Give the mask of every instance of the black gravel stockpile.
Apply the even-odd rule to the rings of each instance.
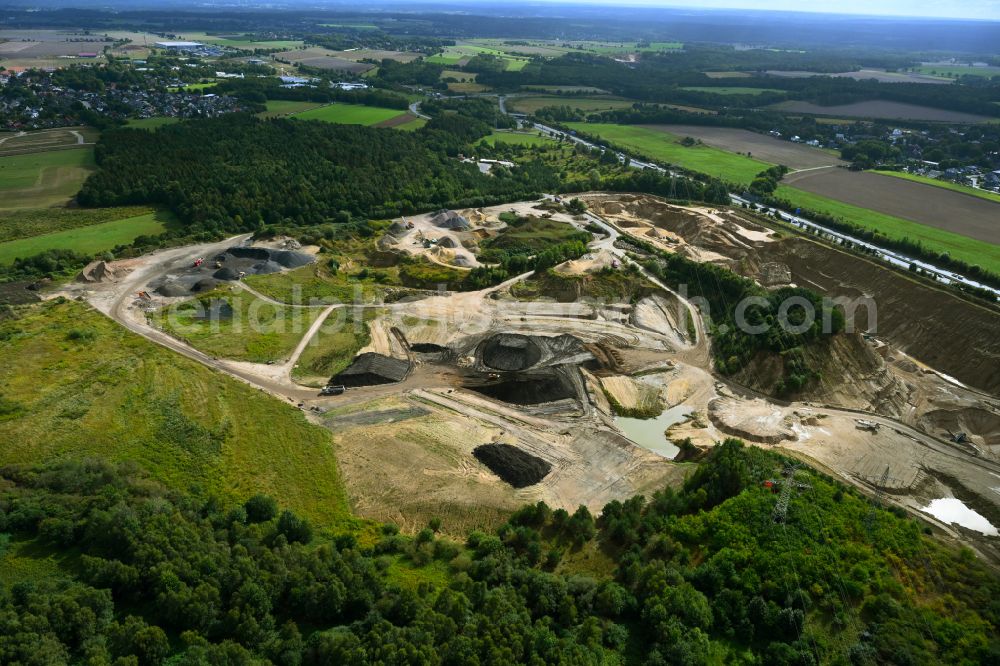
[[[431,343],[415,343],[410,345],[411,350],[417,353],[424,353],[429,354],[440,353],[444,353],[450,350],[446,347]]]
[[[473,449],[473,455],[501,479],[516,488],[523,488],[539,483],[551,470],[551,465],[542,459],[527,453],[509,444],[485,444]]]
[[[541,350],[535,341],[527,336],[516,334],[500,334],[492,337],[484,343],[482,358],[484,364],[493,369],[505,371],[515,371],[524,370],[537,364],[541,358]]]
[[[226,254],[239,259],[249,259],[261,262],[273,261],[285,268],[297,268],[311,263],[313,259],[310,255],[301,252],[254,247],[237,247],[227,249]]]
[[[535,405],[570,398],[576,398],[575,394],[565,381],[557,377],[545,377],[506,381],[499,383],[468,387],[473,390],[486,396],[512,404],[525,405]]]

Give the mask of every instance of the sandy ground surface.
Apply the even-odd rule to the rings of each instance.
[[[887,349],[881,371],[909,387],[904,408],[888,413],[873,404],[865,408],[817,402],[784,404],[768,400],[712,375],[703,321],[695,315],[696,340],[689,340],[680,317],[696,312],[687,301],[670,291],[638,304],[516,302],[508,288],[527,274],[480,292],[442,293],[419,300],[382,305],[372,328],[371,350],[416,360],[414,368],[401,383],[355,388],[340,396],[324,397],[291,381],[290,368],[319,325],[311,326],[286,364],[260,365],[212,358],[148,325],[145,314],[150,305],[136,294],[163,275],[245,239],[240,236],[223,242],[165,250],[121,264],[113,282],[71,285],[64,295],[84,297],[96,308],[148,339],[300,406],[311,420],[330,429],[352,503],[357,515],[397,522],[411,532],[438,515],[452,534],[495,524],[514,506],[541,499],[553,506],[573,509],[581,503],[598,511],[605,503],[680,482],[689,469],[643,447],[658,444],[625,437],[602,392],[609,391],[623,404],[642,404],[654,396],[668,408],[680,408],[688,416],[652,437],[662,443],[687,437],[704,448],[735,432],[752,444],[780,448],[870,492],[878,486],[891,493],[891,501],[918,513],[931,500],[954,495],[1000,526],[1000,465],[995,454],[1000,442],[1000,400],[970,390]],[[596,257],[606,252],[623,264],[629,260],[613,243],[623,234],[643,235],[650,228],[669,225],[680,240],[665,246],[679,252],[709,238],[721,249],[756,247],[774,242],[767,229],[718,209],[614,208],[613,194],[588,197],[597,212],[574,224],[598,223],[608,231],[591,245]],[[571,335],[583,346],[566,352],[574,364],[591,358],[585,373],[553,357],[519,374],[499,378],[482,366],[481,345],[497,333],[519,333],[539,339]],[[471,455],[476,445],[507,442],[552,464],[552,472],[538,484],[515,491]],[[478,387],[556,374],[569,382],[570,397],[536,404],[515,404],[485,396]],[[960,539],[993,558],[994,539],[940,522],[934,523],[946,537]],[[941,429],[950,424],[972,432],[970,443],[951,443]],[[510,207],[469,212],[479,227]],[[412,353],[407,346],[419,342],[441,345],[439,353]],[[877,432],[859,429],[858,418],[877,422]],[[532,201],[514,208],[534,210]],[[323,317],[335,309],[324,305]]]

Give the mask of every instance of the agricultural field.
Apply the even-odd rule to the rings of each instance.
[[[542,136],[537,133],[496,131],[480,140],[481,142],[493,146],[502,143],[526,146],[549,145],[553,143],[552,139]]]
[[[281,306],[267,302],[242,289],[227,286],[205,293],[176,305],[164,308],[151,315],[150,319],[155,325],[195,348],[214,357],[261,363],[282,361],[289,356],[310,325],[321,312],[320,308]],[[210,316],[206,314],[212,303],[227,303],[232,309],[232,316]]]
[[[483,38],[468,40],[469,44],[479,46],[513,55],[551,57],[560,57],[571,50],[555,43],[541,40],[505,39],[493,39]]]
[[[241,502],[255,493],[266,493],[326,528],[352,520],[328,430],[309,424],[299,410],[268,395],[141,338],[83,304],[59,299],[32,307],[19,318],[0,323],[0,354],[5,360],[0,375],[6,418],[0,420],[0,464],[41,463],[64,458],[98,458],[113,461],[135,461],[168,487],[185,490],[195,485],[227,502]]]
[[[392,125],[382,124],[378,126],[390,126],[396,129],[404,131],[415,131],[425,126],[428,122],[426,119],[413,116],[408,116],[410,119],[403,123]]]
[[[331,51],[330,55],[348,60],[358,61],[365,60],[373,60],[380,61],[386,59],[407,63],[421,57],[420,53],[398,51],[394,50],[368,49],[356,49],[347,51]]]
[[[709,78],[715,79],[730,78],[749,78],[753,75],[748,72],[738,71],[705,71],[704,74]]]
[[[601,55],[616,55],[646,52],[660,52],[675,51],[683,49],[683,43],[674,41],[664,42],[651,42],[640,46],[640,42],[611,42],[589,41],[571,41],[564,43],[574,49],[578,49]]]
[[[599,88],[589,86],[569,85],[527,85],[522,87],[523,90],[530,91],[557,93],[561,92],[578,93],[586,93],[604,95],[610,94],[609,91]]]
[[[20,155],[0,157],[0,211],[67,205],[78,192],[83,182],[95,167],[92,146],[74,149],[49,151]]]
[[[478,45],[473,42],[459,42],[455,45],[446,47],[441,53],[427,58],[427,62],[440,64],[448,66],[462,66],[469,59],[477,55],[486,54],[503,58],[506,62],[506,70],[511,71],[519,71],[529,62],[529,58],[509,55],[506,51]]]
[[[182,118],[174,117],[149,117],[151,118],[133,119],[129,119],[126,123],[126,127],[151,130],[155,130],[161,127],[179,122]]]
[[[0,212],[0,243],[89,226],[153,213],[155,209],[145,206],[120,207],[88,209],[80,208],[66,208],[28,209],[13,211]]]
[[[474,94],[488,91],[490,87],[474,82],[476,81],[460,81],[458,82],[449,82],[447,85],[449,91],[462,94]]]
[[[71,127],[27,132],[0,132],[0,157],[33,153],[62,149],[72,149],[81,146],[95,143],[99,137],[99,131],[95,129],[86,127]]]
[[[684,90],[727,95],[759,95],[765,93],[780,93],[785,91],[776,88],[731,86],[718,87],[704,86],[686,86],[680,89]]]
[[[784,178],[783,184],[817,195],[830,198],[851,205],[911,221],[988,243],[1000,249],[1000,203],[905,179],[890,177],[871,172],[859,172],[836,168],[790,174]]]
[[[339,71],[344,71],[354,74],[362,74],[374,68],[373,64],[357,62],[353,60],[335,56],[333,51],[320,47],[310,47],[300,49],[285,51],[274,55],[283,60],[311,67]]]
[[[351,104],[343,104],[335,103],[294,114],[294,118],[305,120],[319,120],[327,122],[342,124],[374,125],[408,114],[402,110]]]
[[[172,219],[167,212],[150,212],[123,218],[4,242],[0,243],[0,265],[10,264],[17,258],[29,257],[53,249],[68,249],[84,254],[94,254],[131,243],[135,238],[145,235],[154,236],[163,233]],[[85,214],[91,211],[80,211]]]
[[[60,68],[82,63],[106,62],[102,51],[113,44],[113,40],[99,34],[87,34],[81,31],[72,31],[33,29],[24,30],[0,30],[0,64],[8,69],[25,68]],[[96,58],[78,58],[80,53],[98,53]]]
[[[912,71],[922,74],[941,77],[957,78],[964,76],[968,76],[991,77],[1000,76],[1000,67],[992,66],[977,66],[954,64],[926,64],[912,69]]]
[[[302,48],[304,44],[301,40],[256,40],[241,34],[212,34],[201,32],[199,33],[186,33],[178,38],[184,41],[194,41],[243,50],[266,49],[274,49],[289,50]],[[157,38],[156,41],[162,38]]]
[[[990,120],[985,116],[902,103],[879,100],[829,106],[821,106],[810,102],[798,101],[786,101],[771,106],[773,109],[786,112],[852,118],[880,118],[898,120],[910,120],[952,123],[974,123]]]
[[[266,104],[266,110],[259,115],[265,118],[279,117],[292,115],[321,107],[323,104],[318,102],[279,100],[268,100]]]
[[[369,23],[324,23],[319,25],[320,27],[339,28],[345,28],[370,30],[378,29],[377,25]]]
[[[806,78],[818,76],[826,76],[844,78],[851,78],[857,80],[875,80],[881,83],[900,83],[949,84],[953,82],[949,79],[944,77],[934,76],[917,72],[895,72],[878,69],[858,69],[860,70],[835,73],[818,72],[797,70],[770,70],[765,73],[772,76],[787,78]]]
[[[570,127],[578,131],[597,136],[659,162],[673,164],[735,183],[748,184],[753,180],[754,176],[773,165],[762,161],[722,150],[704,144],[687,147],[681,144],[682,137],[667,132],[646,127],[610,124],[566,123]]]
[[[773,164],[782,164],[794,170],[845,164],[836,154],[817,148],[772,137],[764,134],[736,128],[717,127],[693,125],[650,125],[645,127],[669,133],[676,136],[695,138],[707,145],[721,150],[749,155],[756,159]]]
[[[630,108],[634,102],[626,99],[608,96],[586,97],[551,95],[508,97],[506,103],[509,110],[531,114],[544,107],[557,106],[566,106],[586,112],[595,112],[626,108]]]
[[[911,181],[942,188],[1000,203],[1000,193],[988,191],[967,186],[952,182],[909,173],[906,172],[877,170],[874,172],[883,175],[906,179]]]
[[[791,201],[795,205],[842,218],[851,222],[895,238],[908,238],[922,243],[925,247],[940,252],[946,252],[951,256],[994,272],[1000,271],[1000,245],[979,241],[960,234],[893,216],[786,185],[779,185],[775,196]]]

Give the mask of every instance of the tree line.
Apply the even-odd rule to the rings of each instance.
[[[353,531],[313,525],[263,494],[236,503],[194,491],[169,491],[131,464],[79,461],[0,468],[0,556],[18,558],[15,542],[41,553],[59,551],[67,557],[57,576],[18,577],[0,587],[0,662],[7,664],[273,664],[294,666],[328,664],[696,664],[745,662],[777,664],[854,663],[990,663],[1000,657],[997,629],[1000,581],[970,553],[930,541],[904,513],[874,509],[855,491],[808,469],[787,473],[788,460],[729,439],[718,446],[681,486],[607,504],[596,518],[584,507],[569,511],[539,503],[522,508],[494,532],[471,532],[463,542],[441,536],[439,519],[412,536],[402,536],[394,525],[373,525],[375,537],[362,546]],[[784,524],[776,524],[772,512],[784,483],[795,483]],[[607,559],[612,571],[563,564],[587,553]],[[425,582],[405,586],[392,572],[411,571]],[[420,576],[426,566],[444,576]]]

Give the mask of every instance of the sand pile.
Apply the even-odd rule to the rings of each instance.
[[[128,271],[122,268],[114,266],[105,261],[94,261],[86,266],[77,277],[77,281],[87,283],[95,283],[112,281],[125,275]]]

